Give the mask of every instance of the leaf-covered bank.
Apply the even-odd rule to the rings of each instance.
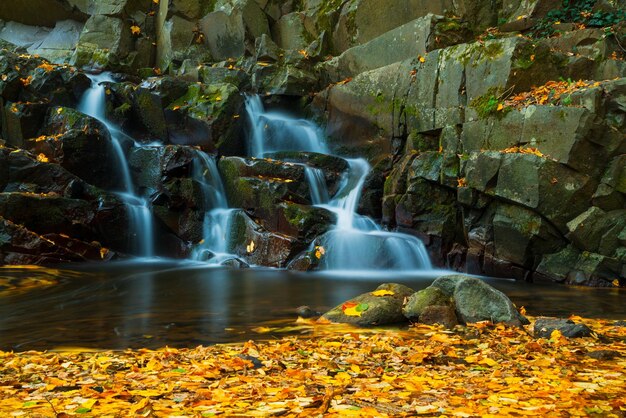
[[[534,338],[529,329],[479,323],[447,332],[437,327],[421,325],[402,331],[363,329],[335,325],[301,324],[310,333],[304,337],[287,337],[277,340],[184,349],[141,350],[124,352],[67,350],[56,352],[0,352],[0,413],[5,416],[48,417],[88,416],[109,417],[143,416],[158,417],[181,416],[195,417],[216,416],[451,416],[468,417],[523,416],[578,416],[623,417],[626,410],[626,328],[623,322],[574,318],[596,331],[590,338],[568,339],[555,330],[548,338]]]

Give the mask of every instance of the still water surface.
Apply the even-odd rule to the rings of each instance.
[[[151,261],[74,266],[63,269],[34,269],[0,268],[0,278],[31,277],[54,278],[56,284],[23,292],[4,292],[0,298],[0,349],[19,351],[73,346],[108,349],[173,346],[180,347],[239,341],[255,338],[273,338],[272,334],[257,335],[252,329],[270,323],[288,324],[297,318],[295,308],[306,304],[318,311],[324,311],[363,292],[371,291],[383,282],[398,282],[418,290],[426,287],[442,272],[432,272],[422,275],[373,275],[366,273],[354,273],[349,277],[333,275],[295,273],[278,270],[233,270],[207,267],[200,263]],[[525,306],[529,315],[568,316],[572,314],[591,317],[626,319],[625,292],[619,289],[595,289],[523,283],[497,279],[486,279],[489,283],[506,293],[517,306]]]

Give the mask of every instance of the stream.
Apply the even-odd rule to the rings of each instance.
[[[299,273],[273,269],[250,269],[238,270],[210,267],[204,263],[185,261],[152,261],[146,262],[139,261],[65,266],[59,269],[6,267],[0,268],[0,278],[42,278],[55,281],[52,285],[23,292],[0,291],[0,349],[20,351],[75,347],[109,349],[175,347],[184,347],[279,337],[285,332],[258,334],[253,330],[260,326],[283,327],[293,325],[297,317],[295,308],[305,304],[318,311],[324,311],[363,292],[371,291],[384,282],[400,282],[416,290],[427,287],[435,277],[446,272],[430,271],[422,273],[359,273],[357,277],[325,273]],[[485,279],[492,285],[507,294],[517,306],[524,306],[529,315],[566,316],[573,314],[588,317],[626,319],[626,310],[621,289],[578,288],[547,284],[532,284],[500,279]],[[300,335],[299,329],[290,332]]]

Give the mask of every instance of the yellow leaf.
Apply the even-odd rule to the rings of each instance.
[[[104,259],[109,252],[110,251],[106,248],[102,247],[101,249],[100,247],[100,253],[101,259]]]
[[[317,259],[321,259],[322,256],[325,255],[325,250],[323,246],[316,246],[315,249],[315,256]]]
[[[557,329],[555,329],[551,332],[550,336],[550,340],[558,340],[562,337],[562,333]]]
[[[499,103],[497,107],[497,111],[500,111],[504,109],[504,105],[501,103]]]
[[[620,284],[618,279],[614,279],[612,282],[612,285],[616,287],[619,287]]]
[[[45,163],[50,161],[49,160],[46,156],[45,154],[41,153],[37,155],[37,161]]]
[[[37,67],[35,68],[38,69],[40,68],[47,72],[49,72],[53,70],[55,66],[48,63],[43,63]]]
[[[141,29],[140,27],[136,25],[133,25],[130,27],[132,35],[139,35],[141,33]]]
[[[374,296],[382,296],[393,295],[395,294],[393,291],[381,289],[370,293]]]
[[[486,357],[486,358],[483,359],[479,361],[479,364],[483,364],[492,367],[498,364],[495,360]]]
[[[347,316],[355,316],[359,317],[362,315],[362,311],[358,311],[357,308],[358,304],[357,306],[353,306],[343,310],[343,313]]]
[[[262,334],[270,332],[272,329],[268,327],[255,327],[257,328],[253,328],[252,331],[257,333]]]
[[[89,409],[91,409],[97,401],[96,399],[89,399],[81,404],[81,407]]]
[[[247,245],[246,250],[248,254],[254,252],[255,248],[255,243],[252,241]]]
[[[519,313],[522,315],[526,315],[526,310],[524,306],[523,306],[519,309]]]
[[[424,57],[420,55],[419,54],[418,59],[420,63],[424,63],[426,61],[425,57]]]

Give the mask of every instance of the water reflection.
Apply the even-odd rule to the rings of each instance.
[[[340,277],[329,273],[316,275],[300,274],[274,270],[248,270],[238,271],[207,267],[203,264],[158,262],[153,260],[149,263],[123,263],[74,267],[70,270],[46,270],[0,269],[0,277],[50,277],[52,271],[58,283],[52,286],[5,294],[0,300],[0,350],[47,349],[62,346],[74,346],[119,349],[129,347],[189,346],[246,340],[257,336],[250,329],[268,321],[296,319],[294,309],[301,305],[308,305],[317,310],[322,311],[363,292],[372,290],[381,282],[401,282],[417,290],[428,286],[434,277],[395,274],[391,276],[381,273],[372,278],[363,272],[349,277]],[[584,316],[626,319],[623,289],[607,289],[570,288],[562,286],[536,285],[491,279],[490,283],[506,293],[519,306],[525,306],[530,315],[566,316],[573,314]]]

